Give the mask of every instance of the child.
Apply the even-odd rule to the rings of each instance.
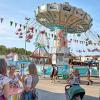
[[[67,81],[69,82],[67,83],[71,86],[75,85],[79,85],[80,83],[80,78],[79,71],[77,70],[73,70],[73,71],[70,75]]]

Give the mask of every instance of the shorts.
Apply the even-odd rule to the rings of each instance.
[[[6,100],[3,94],[1,97],[0,95],[0,100]]]

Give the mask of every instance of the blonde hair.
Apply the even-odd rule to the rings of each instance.
[[[30,74],[34,74],[37,75],[37,69],[35,64],[34,63],[30,63],[32,64],[29,64],[28,69],[29,67],[29,72]]]

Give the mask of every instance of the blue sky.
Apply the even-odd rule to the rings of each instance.
[[[77,6],[75,7],[81,8],[85,11],[90,14],[90,15],[93,19],[93,25],[91,29],[91,30],[97,32],[100,36],[100,4],[99,6],[100,2],[100,1],[94,0],[1,0],[0,3],[0,17],[4,17],[4,22],[1,24],[0,22],[0,44],[2,44],[8,47],[13,47],[24,48],[24,39],[20,39],[15,35],[16,29],[16,28],[10,26],[10,25],[9,21],[13,20],[13,21],[23,24],[25,23],[25,17],[32,17],[30,18],[34,17],[35,19],[34,15],[34,11],[38,6],[46,3],[55,2],[62,2],[60,3],[66,2],[70,2],[68,3],[72,5],[73,6]],[[30,51],[34,50],[33,42],[29,43],[27,43],[27,50],[32,50]],[[75,48],[73,45],[72,43],[72,47]]]

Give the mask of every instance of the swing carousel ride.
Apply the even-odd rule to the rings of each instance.
[[[67,35],[68,33],[72,34],[76,34],[80,33],[85,32],[91,28],[92,24],[92,19],[89,14],[86,14],[88,13],[83,11],[83,10],[72,6],[68,3],[62,3],[64,4],[58,3],[52,3],[44,5],[37,7],[39,8],[35,11],[36,17],[36,19],[40,24],[49,29],[52,31],[53,31],[55,39],[54,40],[54,46],[52,50],[52,63],[58,65],[66,65],[66,62],[68,62],[68,56],[69,50],[67,44],[68,46],[67,41]]]
[[[25,55],[28,43],[32,42],[33,40],[33,44],[35,48],[30,56],[25,58],[31,59],[37,64],[48,64],[65,65],[69,62],[69,58],[70,52],[74,51],[78,53],[74,53],[74,54],[78,54],[88,52],[88,53],[95,52],[99,52],[96,54],[99,54],[100,50],[100,36],[98,33],[94,32],[93,32],[89,29],[91,28],[93,19],[91,18],[89,14],[81,9],[70,5],[70,4],[66,2],[64,3],[49,3],[44,5],[38,6],[38,7],[35,11],[35,19],[25,17],[25,25],[20,24],[16,23],[18,22],[10,21],[10,25],[12,26],[14,25],[17,30],[16,32],[16,36],[19,38],[24,40],[25,42]],[[79,49],[81,48],[76,48],[79,50],[72,50],[72,47],[70,50],[70,47],[73,42],[76,45],[75,43],[79,43],[86,46],[91,46],[92,48],[92,49],[88,47],[88,48],[84,49],[86,48]],[[1,23],[3,23],[4,18],[1,17],[0,20]],[[69,38],[68,39],[68,35],[72,35],[73,37]],[[78,39],[81,38],[79,39],[81,40],[77,40],[75,36],[77,36]]]

